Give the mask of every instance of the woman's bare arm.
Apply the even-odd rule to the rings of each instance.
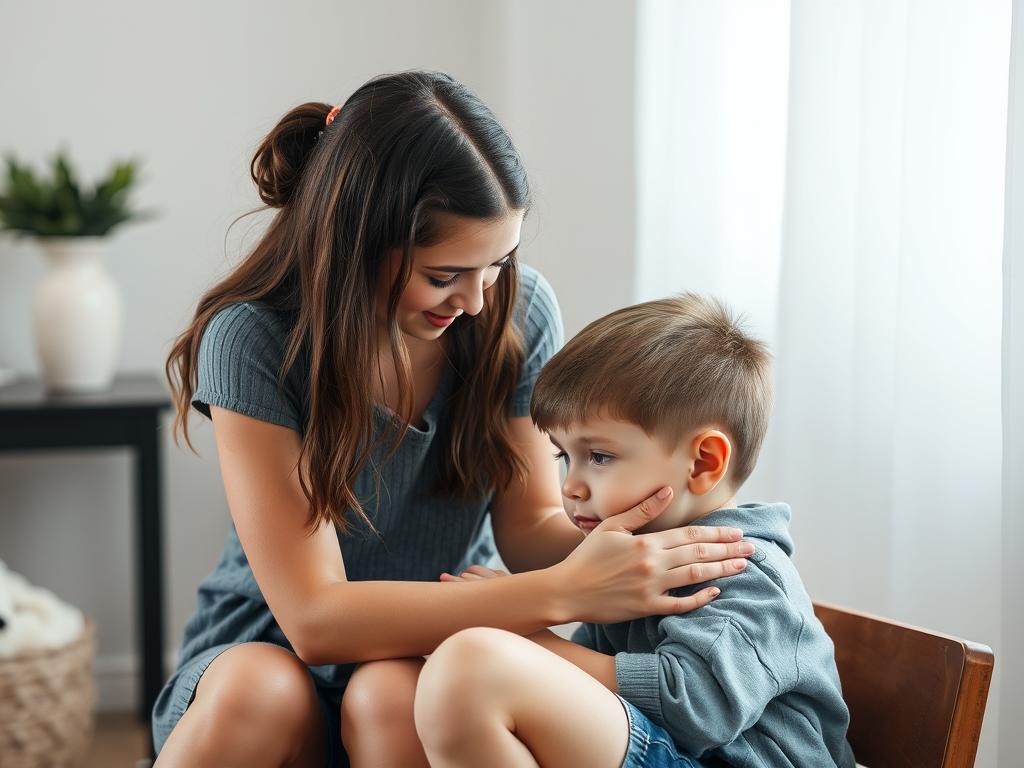
[[[231,515],[254,576],[271,610],[299,656],[309,664],[330,663],[427,654],[454,631],[474,625],[491,625],[526,634],[548,625],[559,611],[556,602],[558,592],[547,573],[510,580],[507,584],[450,586],[437,583],[403,582],[348,582],[335,528],[325,523],[310,535],[305,527],[310,508],[298,482],[299,433],[218,407],[211,407],[221,469]]]
[[[691,610],[711,600],[705,590],[685,599],[665,595],[671,587],[715,577],[729,544],[711,542],[739,541],[722,529],[704,529],[702,579],[692,579],[684,567],[693,560],[691,541],[672,540],[668,531],[636,538],[623,531],[638,528],[665,508],[670,499],[649,499],[631,511],[609,519],[563,562],[545,569],[477,583],[456,584],[389,581],[348,581],[335,529],[325,524],[310,535],[306,527],[309,509],[295,471],[301,446],[297,432],[212,406],[213,422],[229,509],[254,576],[270,608],[299,657],[311,665],[426,655],[453,632],[473,626],[494,626],[522,634],[574,620],[605,622],[656,614]]]
[[[491,514],[496,545],[504,563],[514,572],[545,568],[565,559],[583,540],[583,533],[568,520],[562,504],[559,475],[552,445],[546,435],[536,428],[529,417],[511,418],[509,424],[512,438],[527,466],[527,482],[515,481],[507,488],[496,494]]]

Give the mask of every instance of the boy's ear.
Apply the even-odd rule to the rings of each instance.
[[[695,495],[703,495],[714,489],[725,476],[731,460],[732,448],[730,440],[723,432],[713,429],[704,431],[695,437],[691,443],[693,462],[688,487],[689,491]]]

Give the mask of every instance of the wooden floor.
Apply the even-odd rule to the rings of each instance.
[[[100,713],[97,718],[95,736],[87,757],[81,764],[80,768],[143,768],[149,765],[148,735],[143,725],[139,723],[135,713]]]

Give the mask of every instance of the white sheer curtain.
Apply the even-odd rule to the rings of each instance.
[[[1024,474],[1020,471],[1024,461],[1024,0],[1014,0],[1010,79],[1010,100],[1008,126],[1006,202],[1004,249],[1003,420],[1004,424],[1003,491],[1003,562],[1002,585],[1003,655],[997,661],[1002,683],[1000,702],[1000,765],[1024,764],[1024,748],[1018,735],[1024,716],[1024,660],[1019,650],[1024,644],[1024,618],[1021,595],[1024,590],[1024,561],[1019,553],[1024,540]]]
[[[719,291],[744,310],[763,334],[772,334],[775,318],[784,168],[789,25],[788,0],[754,0],[750,2],[680,2],[670,1],[639,4],[636,148],[638,254],[636,284],[639,300],[661,297],[669,290]]]
[[[742,496],[787,500],[793,505],[797,560],[813,595],[985,642],[997,651],[997,674],[977,765],[996,765],[1001,640],[1003,519],[1002,460],[1003,222],[1011,0],[888,0],[701,3],[651,0],[640,5],[638,80],[638,299],[689,288],[716,293],[750,315],[752,328],[770,341],[776,353],[776,412],[760,466]]]

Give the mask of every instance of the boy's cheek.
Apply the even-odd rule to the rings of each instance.
[[[657,489],[656,485],[628,473],[620,473],[615,477],[609,478],[609,482],[599,489],[592,489],[593,497],[592,502],[602,518],[628,511],[643,502]]]
[[[596,496],[592,498],[590,508],[593,514],[603,520],[607,518],[627,511],[638,504],[644,497],[636,498],[631,494],[619,493]]]

